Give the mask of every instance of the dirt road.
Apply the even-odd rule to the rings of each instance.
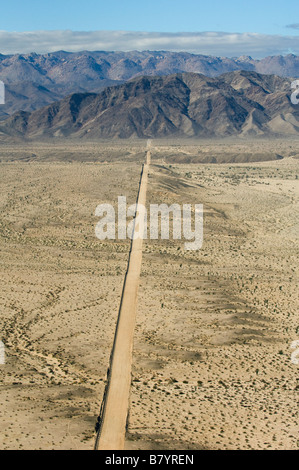
[[[131,382],[131,372],[133,341],[136,315],[137,297],[142,259],[142,249],[143,241],[140,237],[135,239],[133,237],[126,276],[123,289],[115,335],[114,343],[111,355],[110,366],[106,391],[102,404],[102,408],[100,416],[101,420],[95,447],[96,450],[121,450],[124,448],[127,417],[128,413],[129,397]],[[146,163],[143,165],[137,202],[139,204],[145,205],[148,177],[148,173],[150,162],[150,140],[147,145]],[[143,233],[144,220],[140,220],[139,224],[136,224],[134,232]]]

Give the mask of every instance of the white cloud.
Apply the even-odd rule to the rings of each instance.
[[[266,35],[257,33],[198,32],[190,33],[163,33],[115,31],[78,31],[62,30],[56,31],[10,32],[0,31],[0,53],[4,54],[27,53],[33,52],[40,53],[53,52],[59,50],[74,52],[85,50],[127,51],[132,50],[156,50],[185,51],[200,54],[233,57],[244,55],[249,55],[255,58],[260,58],[270,55],[293,53],[299,55],[299,36]]]

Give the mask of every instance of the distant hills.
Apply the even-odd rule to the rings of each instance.
[[[282,77],[299,77],[299,57],[294,55],[266,57],[260,60],[255,60],[250,57],[244,56],[237,58],[216,57],[192,54],[183,52],[152,51],[136,52],[88,52],[70,53],[61,51],[47,54],[0,55],[0,78],[6,85],[6,105],[0,107],[0,120],[20,110],[30,112],[61,99],[73,93],[93,92],[98,93],[108,86],[121,84],[133,78],[144,76],[161,76],[189,72],[200,73],[208,77],[216,77],[225,73],[241,70],[266,74],[273,74]]]
[[[19,137],[33,139],[68,137],[85,139],[138,137],[143,138],[186,137],[265,136],[284,136],[299,135],[299,107],[292,104],[290,100],[292,79],[272,75],[264,75],[251,71],[236,71],[213,77],[192,73],[180,73],[164,76],[144,76],[135,78],[118,86],[107,87],[99,93],[74,93],[63,99],[33,112],[18,112],[0,124],[0,137]],[[118,76],[124,77],[124,70],[119,63]]]

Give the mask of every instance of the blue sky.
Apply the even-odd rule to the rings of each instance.
[[[0,52],[5,53],[37,51],[42,52],[58,48],[68,50],[96,49],[123,50],[147,48],[176,50],[179,48],[193,52],[211,53],[215,55],[223,55],[222,39],[226,44],[229,56],[244,54],[256,56],[269,54],[293,52],[299,54],[299,0],[282,1],[254,0],[243,1],[231,0],[214,1],[204,0],[152,0],[147,2],[140,0],[53,0],[49,1],[33,0],[10,0],[1,3],[0,12]],[[216,32],[214,44],[210,36],[197,38],[190,42],[190,36],[183,39],[179,34],[173,42],[173,35],[159,43],[157,34],[141,41],[135,35],[136,47],[133,36],[129,41],[121,35],[107,36],[107,47],[101,35],[93,35],[82,37],[71,35],[70,31],[99,32],[104,30],[118,32],[125,31],[165,33],[189,33]],[[39,31],[39,35],[21,35],[20,32]],[[49,35],[48,31],[60,30],[58,35]],[[235,36],[219,33],[240,33]],[[247,36],[246,33],[259,33],[255,36]],[[253,53],[249,54],[252,47]]]
[[[166,32],[222,31],[231,32],[257,32],[267,34],[296,34],[296,31],[285,27],[290,24],[299,23],[299,0],[278,1],[256,0],[230,0],[215,1],[203,0],[153,0],[146,1],[138,0],[52,0],[48,1],[34,0],[10,0],[1,3],[0,30],[13,31],[54,30],[60,29],[83,30],[120,30]]]

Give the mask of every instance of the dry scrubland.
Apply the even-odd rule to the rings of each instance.
[[[262,142],[255,144],[232,142],[183,142],[167,143],[154,141],[147,199],[149,203],[203,203],[205,209],[203,249],[197,252],[185,252],[181,241],[145,241],[138,305],[127,448],[214,449],[296,449],[298,436],[298,390],[295,385],[299,367],[290,362],[290,343],[299,338],[298,315],[298,211],[299,142]],[[145,157],[145,142],[115,143],[47,147],[43,144],[25,147],[1,146],[0,151],[0,246],[1,253],[0,338],[6,344],[7,364],[0,366],[1,431],[0,447],[4,449],[90,449],[94,442],[94,427],[101,400],[129,248],[129,242],[100,242],[94,237],[95,207],[102,202],[115,203],[121,193],[127,194],[129,202],[134,201],[137,193],[141,163]],[[275,161],[244,164],[244,160],[264,159],[265,154]],[[203,158],[215,163],[199,164]],[[238,163],[218,164],[224,160]]]
[[[127,259],[129,243],[102,243],[94,237],[94,229],[97,219],[93,214],[98,203],[110,201],[114,204],[121,186],[131,203],[135,201],[138,187],[140,167],[129,163],[106,164],[20,163],[0,164],[0,255],[1,261],[0,284],[0,339],[6,344],[7,364],[0,366],[0,418],[1,422],[0,449],[90,449],[94,443],[94,429],[101,401]]]
[[[148,243],[144,250],[143,267],[139,299],[134,357],[135,362],[132,389],[128,448],[235,449],[296,449],[298,437],[298,390],[295,385],[299,367],[290,362],[290,343],[299,337],[298,316],[298,272],[299,160],[289,158],[273,162],[219,165],[175,164],[178,152],[194,154],[194,149],[171,147],[153,150],[153,158],[160,156],[165,163],[152,167],[148,195],[148,202],[182,202],[204,203],[204,246],[200,252],[185,252],[181,242]],[[220,145],[207,147],[215,154],[235,152],[237,147]],[[298,153],[298,144],[275,146],[284,152]],[[274,148],[268,143],[267,153]]]

